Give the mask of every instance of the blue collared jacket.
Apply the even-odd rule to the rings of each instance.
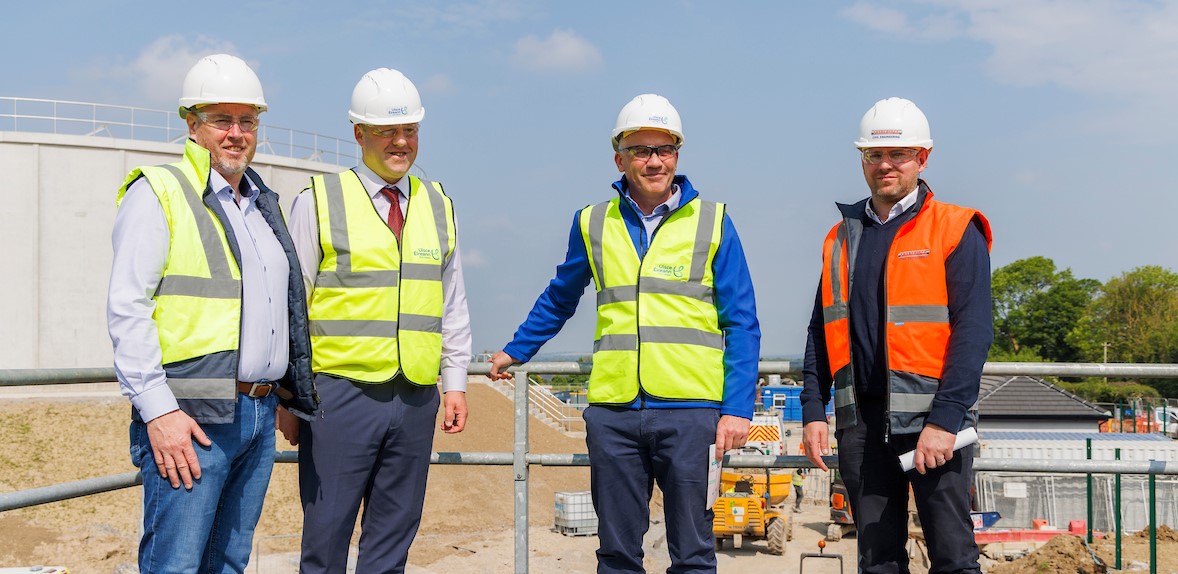
[[[721,415],[731,415],[751,419],[754,406],[760,346],[760,331],[756,310],[753,286],[741,243],[731,219],[726,213],[723,220],[721,241],[713,263],[716,304],[720,328],[725,338],[724,362],[725,378],[723,401],[719,407]],[[573,219],[565,261],[557,267],[556,275],[536,301],[525,322],[519,326],[512,341],[503,350],[513,358],[523,362],[530,360],[548,340],[555,336],[574,313],[585,289],[593,278],[576,214]],[[627,185],[624,177],[613,184],[615,191],[622,196],[621,213],[640,258],[644,256],[652,238],[648,237],[639,215],[626,196]],[[641,393],[627,408],[717,408],[713,403],[685,401],[661,401]],[[679,175],[674,180],[681,193],[680,206],[690,202],[699,195],[685,176]]]

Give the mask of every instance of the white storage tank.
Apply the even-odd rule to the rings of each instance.
[[[555,492],[555,529],[563,534],[572,536],[585,535],[596,535],[598,527],[598,519],[592,501],[591,492],[587,491],[577,492]]]

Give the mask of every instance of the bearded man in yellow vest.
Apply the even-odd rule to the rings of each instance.
[[[862,118],[857,146],[870,197],[852,205],[838,204],[842,218],[829,232],[824,243],[822,272],[808,333],[801,398],[805,455],[825,471],[822,455],[830,455],[825,406],[833,397],[840,472],[848,490],[858,538],[859,568],[863,573],[907,572],[907,496],[911,485],[932,563],[931,572],[979,573],[978,555],[969,514],[973,456],[972,446],[954,451],[955,433],[975,425],[976,418],[970,411],[978,397],[981,372],[993,337],[989,264],[990,228],[987,219],[976,210],[940,202],[919,174],[925,170],[933,145],[927,118],[913,102],[898,97],[878,101]],[[904,473],[896,456],[914,450],[915,469]]]
[[[119,190],[113,238],[114,254],[108,299],[108,327],[114,346],[114,362],[121,389],[134,405],[130,434],[131,454],[143,480],[143,533],[139,548],[140,572],[245,572],[275,454],[275,406],[280,398],[287,411],[308,419],[317,408],[311,377],[305,296],[293,244],[282,217],[277,197],[248,166],[255,154],[259,114],[267,109],[258,78],[245,62],[234,56],[219,54],[202,58],[186,75],[178,113],[187,121],[188,137],[181,162],[132,170]]]
[[[284,435],[299,448],[300,489],[304,515],[301,573],[344,573],[358,509],[364,504],[357,572],[403,572],[420,520],[440,398],[437,383],[440,372],[445,412],[440,428],[447,433],[461,433],[467,421],[466,381],[471,352],[471,334],[452,206],[440,183],[408,175],[417,155],[419,126],[425,112],[415,85],[397,70],[381,68],[366,73],[354,88],[349,116],[364,158],[361,164],[344,172],[313,177],[310,186],[295,199],[290,224],[309,297],[310,331],[316,384],[322,399],[322,415],[309,422],[279,415]]]
[[[711,510],[706,502],[710,445],[715,445],[715,459],[745,443],[752,417],[758,369],[760,335],[752,284],[739,238],[723,204],[703,200],[684,175],[675,175],[683,133],[680,115],[665,97],[644,93],[622,108],[611,137],[616,167],[624,176],[612,185],[617,195],[610,200],[581,210],[574,216],[566,259],[509,345],[492,357],[491,378],[510,378],[507,366],[530,360],[573,314],[586,286],[593,280],[597,293],[597,323],[585,421],[590,458],[592,499],[599,521],[598,573],[643,572],[642,537],[649,527],[649,503],[655,482],[663,492],[667,540],[673,572],[715,572],[716,566]]]

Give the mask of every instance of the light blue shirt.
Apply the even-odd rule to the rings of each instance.
[[[650,215],[646,215],[639,205],[633,200],[628,191],[624,195],[640,218],[644,226],[646,242],[648,246],[655,230],[664,217],[673,210],[678,208],[681,198],[681,193],[678,185],[673,185],[673,191],[667,201],[655,207]]]
[[[167,385],[157,327],[153,317],[155,303],[153,298],[168,260],[170,234],[164,211],[146,178],[140,178],[129,187],[117,212],[112,237],[114,252],[108,298],[108,329],[114,344],[114,365],[121,388],[145,422],[178,409],[176,399]],[[285,374],[289,356],[289,322],[287,300],[289,264],[281,245],[255,203],[259,190],[256,184],[243,176],[247,188],[240,201],[235,201],[233,189],[220,174],[212,170],[209,184],[227,217],[238,244],[242,277],[242,313],[239,349],[238,379],[246,382],[278,380]]]

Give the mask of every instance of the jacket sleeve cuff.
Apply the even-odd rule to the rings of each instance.
[[[938,403],[934,402],[932,409],[926,420],[926,424],[933,424],[952,433],[957,433],[960,429],[966,413],[966,409],[957,404],[949,403]]]
[[[442,390],[444,392],[456,391],[465,392],[467,389],[467,381],[468,377],[466,369],[459,367],[450,367],[442,370],[441,376]]]
[[[803,425],[812,422],[827,421],[825,410],[825,406],[820,402],[805,402],[801,404],[802,410],[802,419]]]
[[[131,398],[132,405],[136,408],[144,422],[148,422],[165,414],[179,409],[178,403],[170,389],[165,383],[144,391]]]
[[[753,408],[740,408],[733,405],[728,405],[726,404],[721,406],[720,411],[720,416],[734,416],[750,420],[751,421],[753,413]]]
[[[524,350],[520,348],[513,342],[503,348],[503,352],[510,356],[514,360],[523,363],[529,362],[531,358],[531,354],[524,352]]]

